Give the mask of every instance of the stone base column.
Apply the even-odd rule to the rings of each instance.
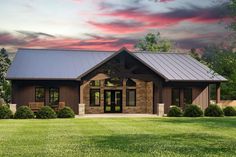
[[[158,106],[158,110],[157,115],[162,117],[163,115],[164,117],[164,103],[158,103],[157,106]]]
[[[85,104],[79,104],[78,109],[79,107],[79,110],[78,115],[81,116],[85,115]]]
[[[14,115],[16,111],[16,106],[18,105],[15,104],[9,104],[10,109],[13,113]]]

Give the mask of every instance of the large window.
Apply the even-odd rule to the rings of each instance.
[[[49,103],[52,105],[58,105],[59,103],[59,88],[49,88]]]
[[[192,88],[185,88],[184,91],[184,104],[192,104]]]
[[[171,105],[181,106],[180,105],[180,89],[176,88],[172,88],[172,104]]]
[[[127,89],[126,94],[126,105],[129,106],[136,106],[136,90],[134,89]]]
[[[90,106],[100,106],[100,89],[90,89]]]
[[[45,88],[41,87],[36,87],[35,90],[35,102],[45,102]]]
[[[106,79],[105,82],[105,86],[110,87],[118,87],[124,85],[122,83],[122,79],[121,79],[117,77],[113,77],[115,78]]]

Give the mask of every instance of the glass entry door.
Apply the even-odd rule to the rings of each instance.
[[[121,113],[122,111],[122,91],[120,90],[105,90],[104,93],[104,112],[107,113]]]

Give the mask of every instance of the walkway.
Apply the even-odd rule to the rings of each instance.
[[[157,117],[157,115],[155,114],[131,114],[117,113],[113,113],[107,114],[107,113],[105,114],[86,114],[82,116],[77,115],[74,117],[79,118],[117,118],[132,117]]]

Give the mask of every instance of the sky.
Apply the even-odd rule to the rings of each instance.
[[[133,51],[134,45],[148,33],[155,33],[160,32],[162,38],[170,40],[174,43],[176,48],[182,50],[187,50],[193,48],[201,48],[210,44],[217,44],[225,40],[230,33],[226,28],[225,22],[228,18],[224,15],[227,10],[223,7],[226,0],[0,0],[1,11],[0,16],[0,47],[5,47],[9,52],[14,52],[19,48],[42,48],[65,49],[107,50],[118,50],[124,46]]]

